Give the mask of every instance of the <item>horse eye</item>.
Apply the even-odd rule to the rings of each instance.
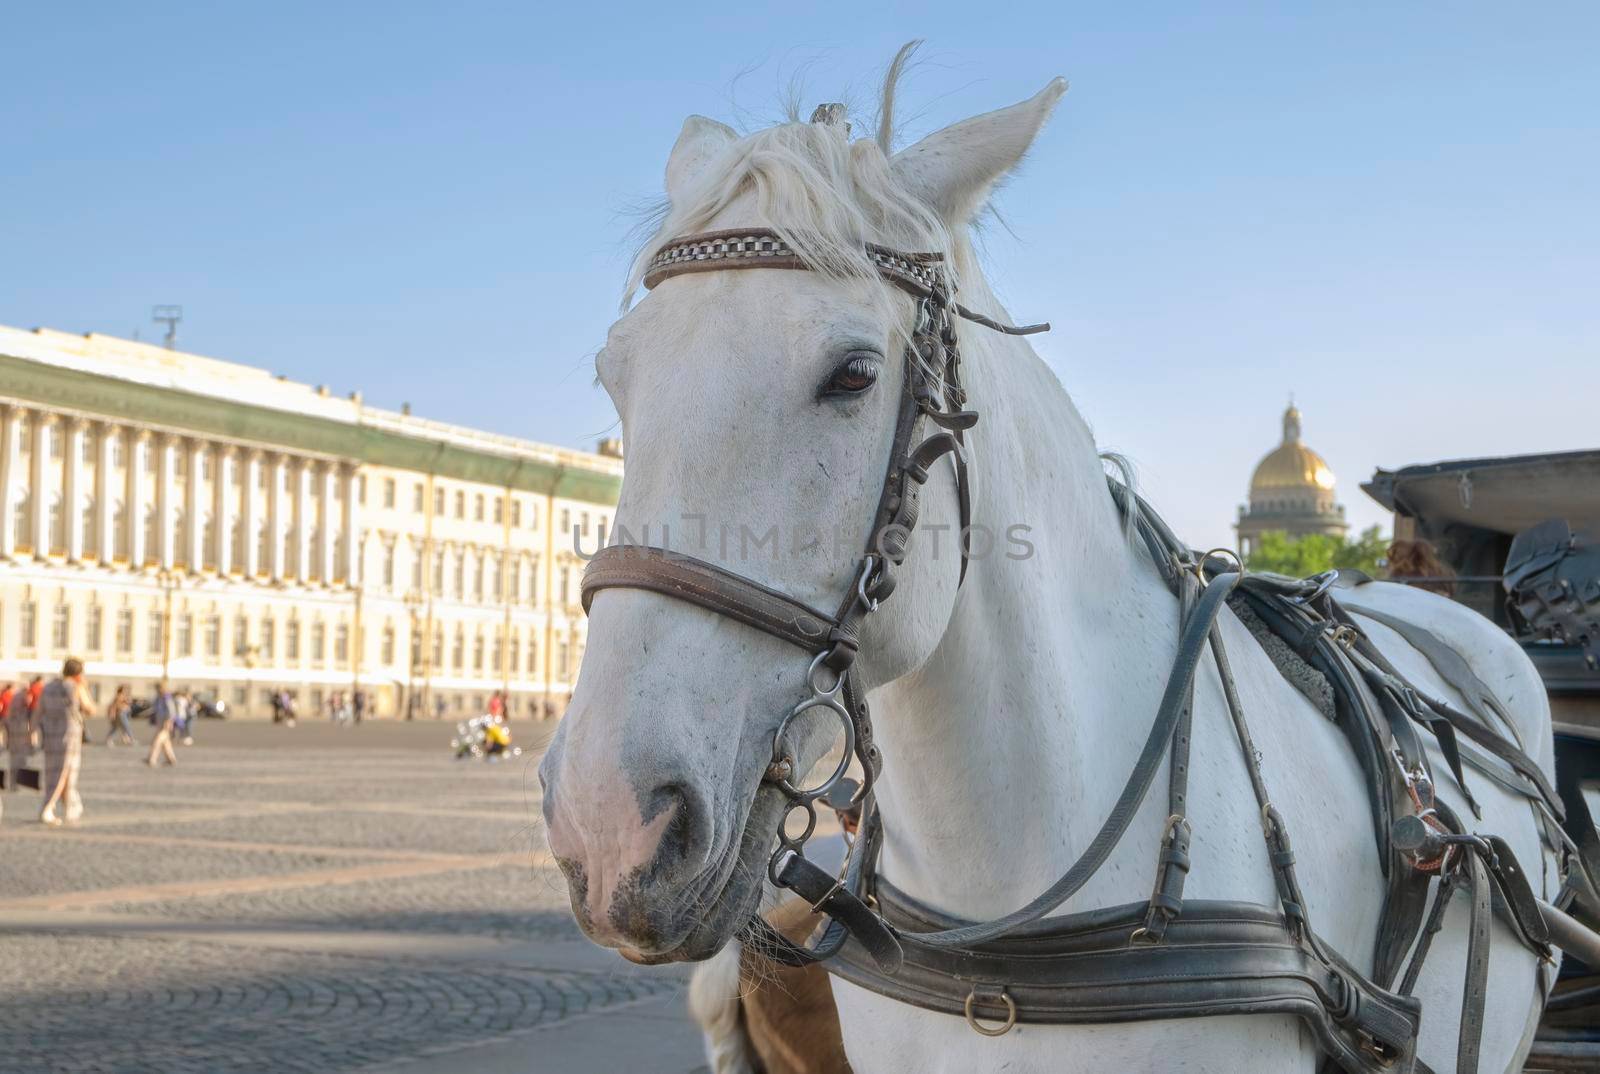
[[[850,357],[833,371],[822,390],[824,396],[857,395],[869,389],[876,383],[879,372],[879,363],[874,357],[858,354]]]

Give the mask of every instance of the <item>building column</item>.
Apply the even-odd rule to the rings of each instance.
[[[95,480],[96,512],[96,557],[102,565],[109,565],[113,560],[115,548],[113,475],[115,446],[122,430],[109,422],[100,425]]]
[[[215,472],[213,513],[215,538],[217,543],[215,554],[216,568],[219,576],[227,576],[232,569],[233,533],[235,520],[232,473],[236,458],[236,451],[231,445],[219,444],[213,447]]]
[[[177,509],[176,494],[176,464],[179,447],[178,438],[172,434],[162,434],[159,440],[159,453],[157,495],[157,553],[160,566],[169,569],[174,566],[177,546],[174,521]]]
[[[203,465],[208,447],[204,441],[192,440],[187,443],[188,460],[188,476],[185,491],[185,508],[187,523],[184,554],[189,573],[199,572],[204,566],[205,531],[202,522],[202,503]]]
[[[338,478],[336,464],[330,461],[320,464],[320,501],[318,510],[319,528],[319,538],[317,544],[319,580],[326,586],[332,586],[334,579],[335,555],[337,547],[335,517],[335,484]]]
[[[6,407],[0,418],[0,558],[10,558],[15,554],[16,514],[14,487],[20,468],[21,455],[20,422],[23,408],[13,405]]]
[[[241,494],[242,522],[244,537],[242,552],[242,572],[247,579],[254,579],[261,570],[259,542],[259,532],[263,505],[258,496],[262,463],[262,453],[257,449],[246,449],[242,456]]]
[[[146,558],[144,515],[149,489],[147,474],[147,462],[151,448],[151,433],[144,429],[134,429],[130,437],[128,494],[124,512],[124,523],[128,528],[129,563],[135,569],[143,568]]]
[[[42,560],[50,551],[49,502],[49,432],[57,421],[57,415],[37,410],[33,416],[32,471],[30,483],[31,523],[34,557]]]
[[[65,465],[64,522],[66,534],[66,554],[69,561],[78,562],[82,560],[85,546],[82,511],[79,502],[84,493],[83,450],[88,427],[87,419],[72,417],[66,423]]]
[[[312,559],[311,536],[314,507],[312,495],[313,461],[303,459],[294,471],[295,514],[295,541],[294,576],[302,582],[310,581],[312,573]]]
[[[347,464],[340,469],[343,494],[342,542],[343,546],[343,579],[349,587],[354,588],[361,585],[362,566],[360,558],[361,547],[359,534],[360,514],[358,467]]]
[[[281,454],[272,456],[270,464],[268,510],[269,541],[268,546],[268,569],[273,580],[281,580],[287,575],[285,557],[285,531],[288,520],[288,504],[285,492],[288,462],[287,458]]]

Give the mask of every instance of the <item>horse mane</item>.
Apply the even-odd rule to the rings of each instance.
[[[953,235],[935,213],[896,179],[891,167],[893,122],[898,86],[917,41],[901,49],[888,69],[878,103],[878,121],[873,136],[851,140],[851,125],[843,120],[802,122],[791,105],[789,121],[743,136],[706,163],[697,179],[673,201],[659,206],[644,226],[655,225],[632,263],[623,298],[624,311],[640,287],[650,259],[673,237],[709,230],[720,215],[738,202],[751,200],[763,223],[777,231],[814,270],[830,278],[883,283],[864,249],[866,243],[942,255],[957,279],[972,264],[966,235]],[[889,301],[889,285],[884,285],[884,302]]]

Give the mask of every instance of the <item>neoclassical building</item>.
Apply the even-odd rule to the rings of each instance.
[[[606,538],[623,470],[619,444],[608,440],[592,455],[366,406],[357,392],[343,398],[249,367],[108,337],[0,327],[0,679],[55,674],[66,654],[82,656],[98,693],[124,681],[145,696],[160,677],[228,701],[243,715],[265,716],[271,692],[287,688],[305,709],[319,710],[332,692],[365,689],[379,715],[479,712],[493,689],[508,690],[513,715],[556,714],[565,706],[584,647],[577,547],[591,551]]]
[[[1342,536],[1348,531],[1344,507],[1335,500],[1336,477],[1321,456],[1302,442],[1302,416],[1292,402],[1282,416],[1282,442],[1259,462],[1251,478],[1248,505],[1240,507],[1236,527],[1241,555],[1249,556],[1264,532],[1281,531],[1293,537],[1315,534]]]

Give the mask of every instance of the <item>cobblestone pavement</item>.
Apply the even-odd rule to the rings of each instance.
[[[586,943],[571,922],[559,873],[548,862],[538,818],[537,750],[499,766],[448,759],[449,725],[370,724],[357,728],[202,725],[200,745],[180,749],[178,768],[150,771],[141,750],[86,747],[82,785],[87,815],[74,829],[47,829],[36,822],[38,799],[31,791],[6,795],[0,827],[0,1071],[214,1072],[219,1071],[590,1072],[703,1070],[698,1038],[683,1011],[684,970],[636,968]],[[539,741],[534,724],[519,724],[518,738]]]

